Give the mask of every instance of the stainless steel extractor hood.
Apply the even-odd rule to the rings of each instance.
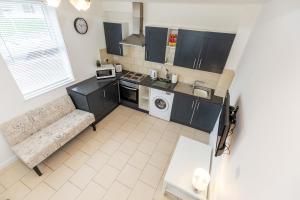
[[[143,33],[143,3],[139,2],[134,2],[132,3],[133,9],[133,28],[132,32],[133,34],[129,36],[120,42],[121,44],[126,45],[144,46],[145,44],[145,37]]]

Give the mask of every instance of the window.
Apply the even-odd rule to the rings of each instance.
[[[71,82],[74,80],[69,60],[54,8],[48,7],[39,0],[0,0],[0,52],[5,62],[16,82],[25,99],[28,99],[56,88]]]

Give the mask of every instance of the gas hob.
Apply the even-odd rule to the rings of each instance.
[[[121,75],[121,80],[124,80],[137,83],[141,82],[147,75],[146,75],[139,73],[131,72],[129,72],[127,73],[122,76]]]

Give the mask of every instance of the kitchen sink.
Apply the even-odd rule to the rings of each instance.
[[[193,95],[199,97],[207,99],[210,99],[211,97],[211,89],[206,87],[204,87],[200,85],[199,86],[199,82],[201,85],[201,82],[200,81],[196,81],[193,86]]]
[[[159,80],[155,81],[152,85],[152,86],[161,88],[168,89],[171,85],[171,83],[164,80]]]

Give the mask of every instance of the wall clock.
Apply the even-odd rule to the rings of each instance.
[[[76,18],[74,22],[74,27],[76,31],[80,34],[86,34],[88,30],[88,25],[85,19],[81,18]]]

